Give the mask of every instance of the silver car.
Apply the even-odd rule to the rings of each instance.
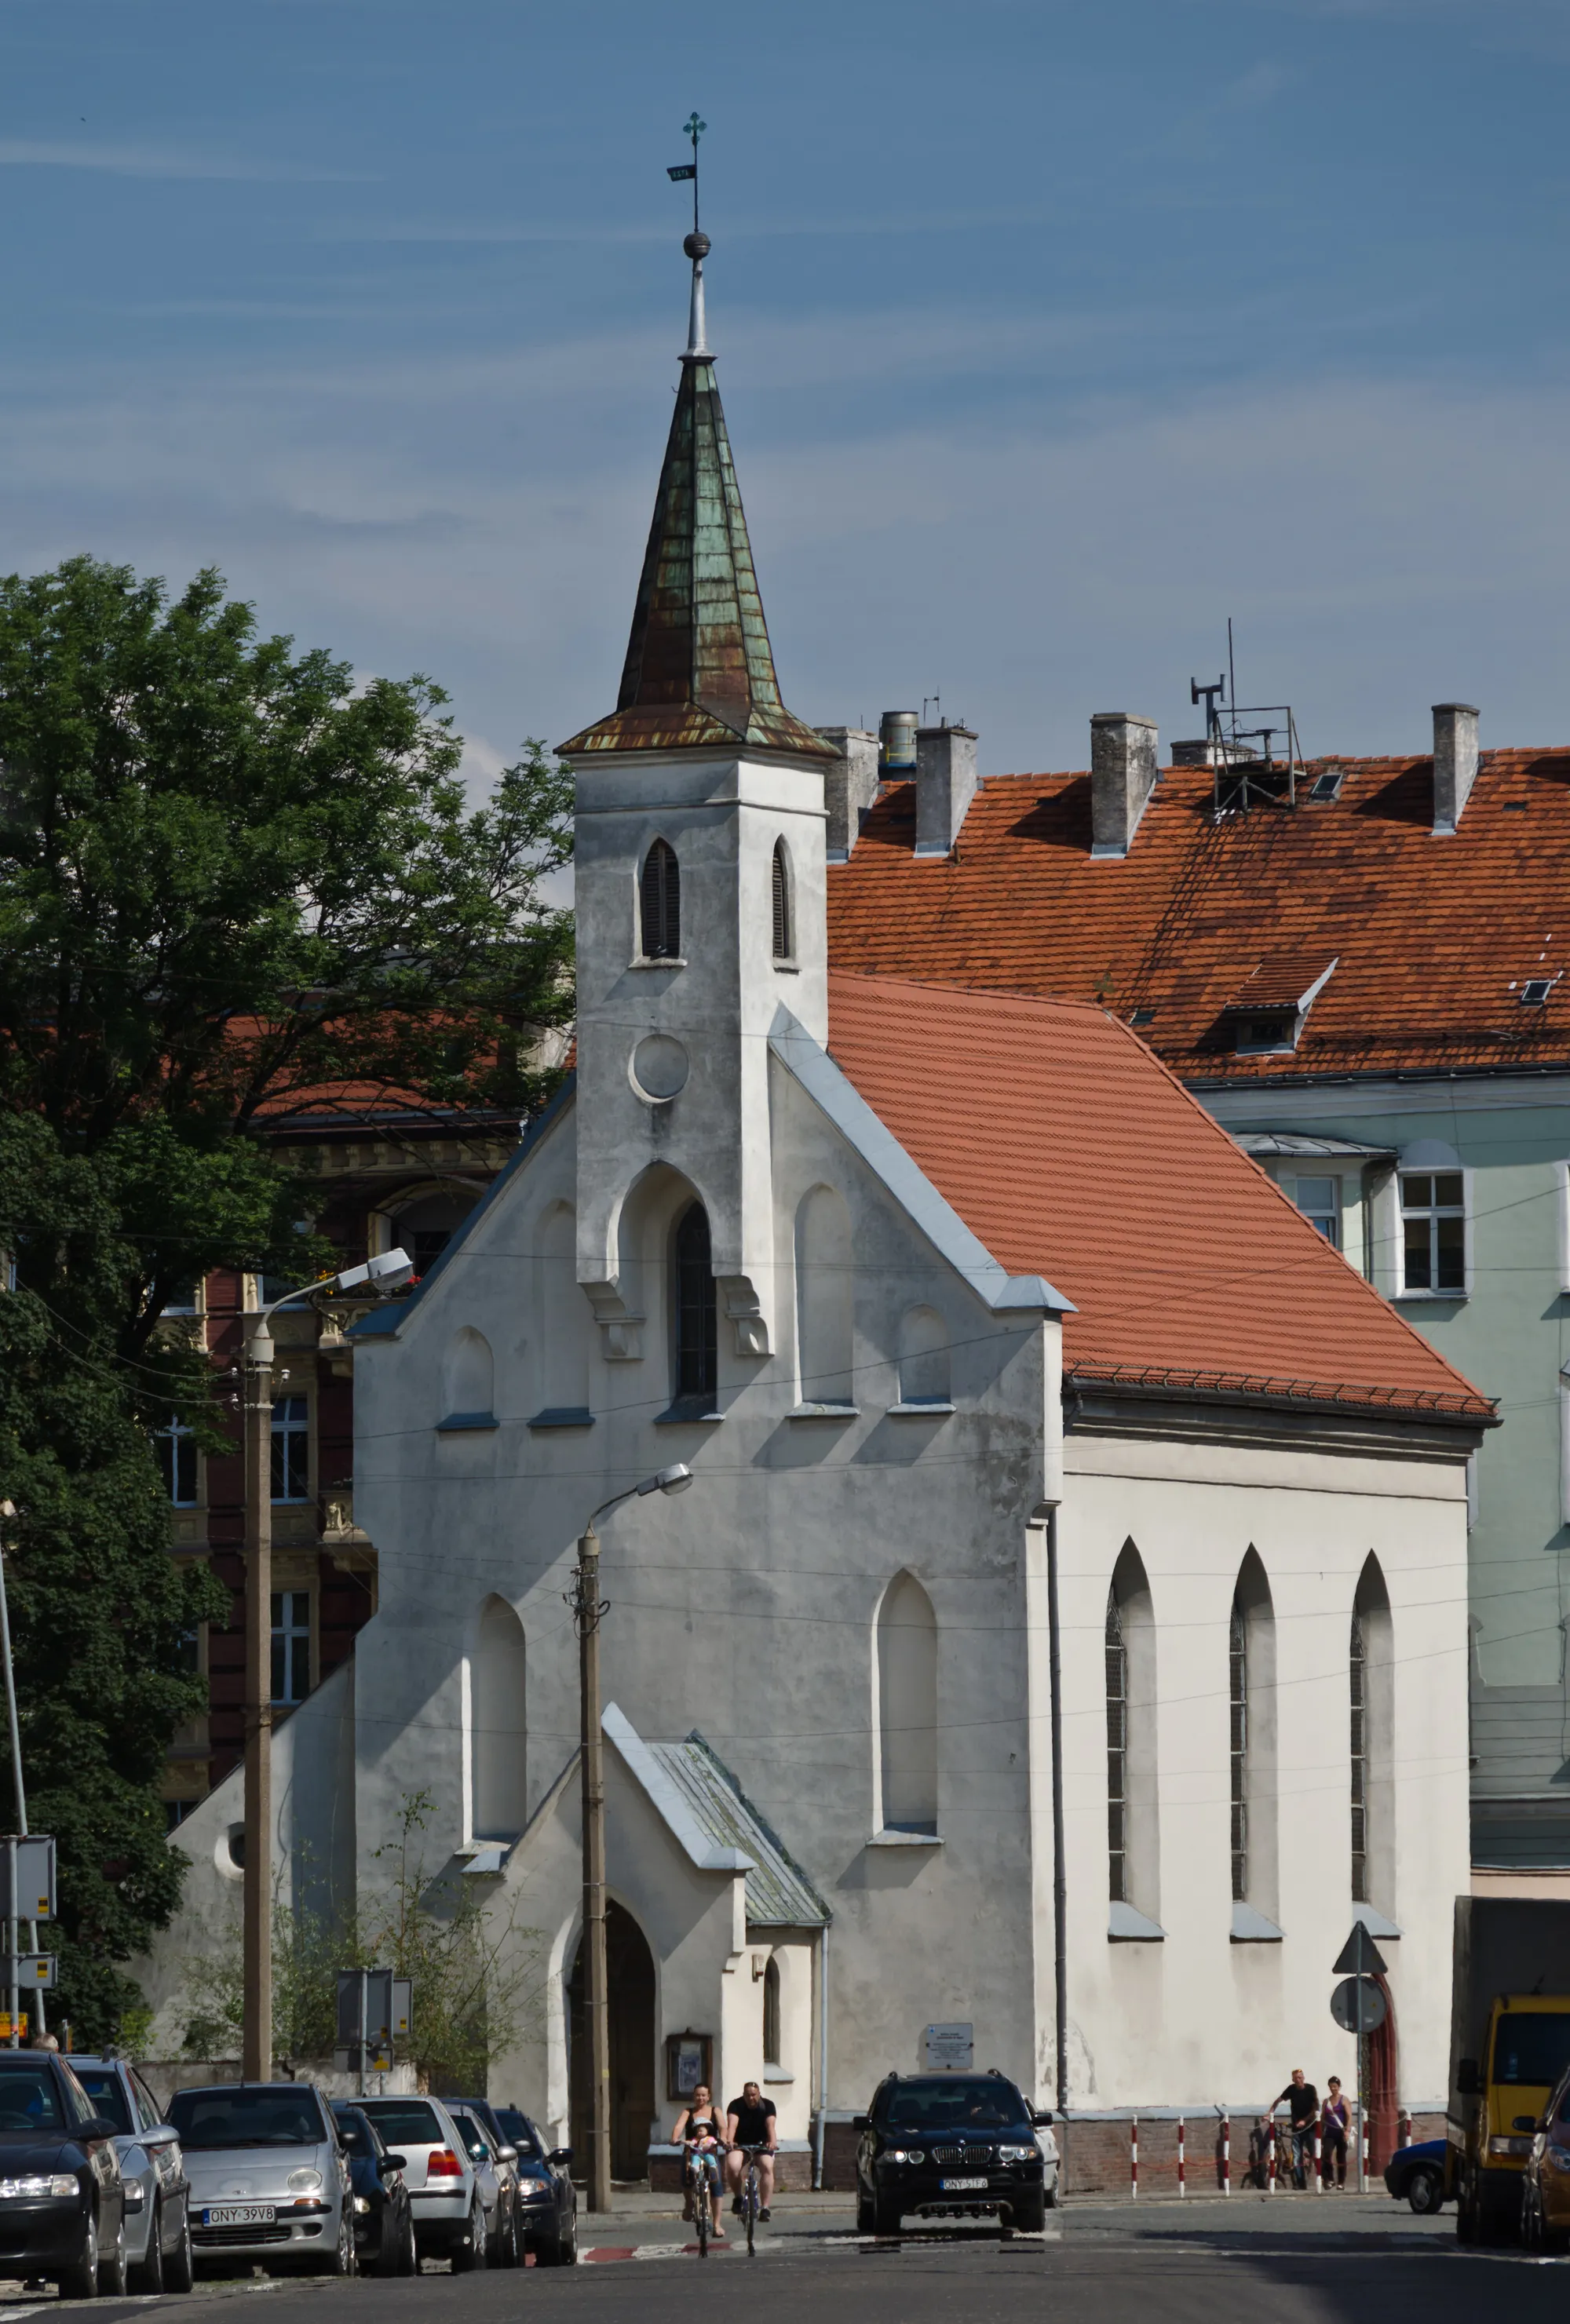
[[[471,2143],[442,2101],[429,2096],[361,2098],[355,2103],[373,2122],[386,2144],[405,2156],[404,2181],[411,2198],[419,2256],[449,2258],[455,2273],[486,2266],[501,2226],[502,2188],[487,2146],[476,2140],[483,2152],[471,2152]]]
[[[166,2121],[151,2091],[133,2067],[122,2061],[74,2053],[69,2062],[100,2116],[116,2125],[115,2147],[123,2181],[125,2234],[129,2286],[134,2293],[188,2292],[192,2289],[194,2271],[187,2178],[177,2129]]]
[[[193,2245],[199,2273],[207,2274],[263,2266],[270,2272],[351,2275],[356,2272],[350,2168],[327,2103],[311,2083],[274,2082],[205,2087],[178,2091],[167,2112],[180,2138],[189,2183]]]

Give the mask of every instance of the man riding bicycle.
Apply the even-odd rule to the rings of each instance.
[[[720,2222],[721,2163],[725,2139],[708,2085],[699,2084],[673,2126],[672,2144],[683,2147],[686,2160],[684,2173],[684,2218],[694,2217],[694,2181],[697,2172],[705,2172],[710,2181],[712,2223],[709,2231],[715,2240],[725,2240]]]
[[[1272,2103],[1271,2112],[1284,2101],[1289,2105],[1294,2185],[1300,2190],[1306,2188],[1308,2167],[1312,2160],[1314,2136],[1319,2112],[1319,2099],[1316,2087],[1307,2081],[1303,2069],[1293,2069],[1290,2082]]]
[[[778,2144],[776,2110],[772,2103],[765,2098],[757,2080],[746,2081],[741,2098],[731,2102],[727,2111],[726,2139],[730,2151],[726,2157],[726,2173],[733,2190],[732,2212],[741,2214],[741,2190],[748,2158],[740,2149],[762,2148],[756,2160],[760,2196],[759,2220],[770,2221],[774,2171],[774,2157]]]

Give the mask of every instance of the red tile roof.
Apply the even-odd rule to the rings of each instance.
[[[1213,823],[1208,768],[1166,770],[1123,860],[1091,858],[1090,781],[1085,773],[992,778],[975,795],[952,861],[914,861],[914,788],[892,788],[872,811],[850,862],[828,872],[830,957],[836,967],[1095,1001],[1122,1016],[1153,1010],[1142,1035],[1185,1078],[1236,1080],[1570,1064],[1570,979],[1554,985],[1546,1007],[1521,1006],[1519,989],[1528,976],[1556,976],[1570,958],[1570,749],[1486,752],[1455,837],[1432,836],[1432,761],[1427,757],[1350,760],[1335,801],[1261,807]],[[1311,1008],[1295,1054],[1237,1056],[1224,1012],[1264,961],[1325,962],[1334,955],[1338,965]]]
[[[1225,1006],[1232,1014],[1263,1010],[1296,1010],[1306,1004],[1313,991],[1335,966],[1335,955],[1326,956],[1322,947],[1306,954],[1270,955],[1260,963]]]
[[[1494,1408],[1353,1271],[1128,1028],[1099,1009],[900,980],[836,973],[830,976],[830,1052],[856,1089],[996,1259],[1014,1275],[1043,1274],[1079,1311],[1064,1319],[1065,1371],[1085,1381],[1139,1381],[1489,1419]]]

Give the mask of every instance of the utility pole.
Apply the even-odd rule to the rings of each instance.
[[[264,1309],[248,1336],[242,1372],[245,1471],[245,1689],[242,2078],[248,2082],[272,2080],[272,1375],[274,1348]]]
[[[583,1841],[583,1950],[590,2077],[590,2145],[587,2179],[589,2212],[609,2212],[611,2175],[609,2030],[605,1917],[605,1801],[600,1689],[599,1627],[605,1606],[600,1597],[599,1540],[591,1519],[578,1543],[578,1560],[571,1601],[580,1645],[581,1765]]]
[[[4,1655],[8,1725],[18,1834],[27,1836],[28,1825],[5,1563],[6,1543],[0,1535],[0,1648]],[[11,2029],[8,2046],[20,2047],[20,1993],[15,1980],[21,1925],[14,1920],[6,1929],[13,1979],[8,1995]],[[10,1845],[10,1893],[14,1902],[18,1896],[16,1850],[14,1840]],[[42,1991],[35,1993],[36,2029],[41,2035],[47,2028]],[[16,1514],[14,1504],[8,1499],[0,1503],[0,1520],[12,1521]],[[29,1948],[37,1950],[36,1923],[28,1923]]]

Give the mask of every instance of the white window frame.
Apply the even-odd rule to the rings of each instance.
[[[154,1433],[156,1442],[171,1445],[170,1481],[171,1488],[168,1505],[174,1509],[188,1510],[200,1507],[202,1491],[201,1456],[199,1449],[191,1443],[193,1489],[189,1499],[180,1499],[172,1489],[178,1482],[180,1444],[191,1441],[195,1432],[174,1413],[164,1426]]]
[[[1398,1286],[1393,1296],[1399,1300],[1452,1302],[1471,1296],[1473,1286],[1473,1173],[1469,1166],[1399,1162],[1393,1176],[1395,1214],[1394,1266]],[[1463,1280],[1461,1287],[1433,1288],[1406,1285],[1405,1207],[1403,1180],[1409,1176],[1461,1177],[1464,1258]],[[1442,1206],[1447,1213],[1451,1206]]]
[[[306,1443],[304,1490],[297,1493],[272,1496],[272,1506],[277,1508],[307,1506],[312,1501],[313,1446],[311,1441],[311,1400],[308,1395],[292,1393],[274,1397],[269,1435],[269,1472],[271,1480],[271,1453],[273,1443],[279,1437],[299,1433],[281,1426],[281,1416],[289,1406],[297,1404],[304,1407],[305,1417],[303,1432]]]
[[[1333,1249],[1344,1254],[1344,1184],[1343,1173],[1327,1168],[1315,1171],[1300,1170],[1291,1179],[1291,1199],[1301,1214],[1317,1226],[1318,1220],[1326,1213],[1308,1211],[1300,1200],[1298,1190],[1305,1179],[1316,1180],[1330,1185],[1334,1190],[1334,1237],[1325,1239]]]
[[[307,1586],[293,1585],[272,1591],[272,1597],[282,1600],[286,1618],[281,1623],[270,1622],[270,1687],[272,1650],[281,1637],[285,1641],[284,1676],[287,1686],[293,1657],[289,1650],[290,1643],[303,1637],[305,1643],[305,1687],[303,1694],[274,1693],[270,1697],[275,1707],[294,1708],[311,1692],[315,1654],[315,1622],[314,1592]],[[305,1606],[304,1629],[287,1619],[291,1600],[303,1600]]]

